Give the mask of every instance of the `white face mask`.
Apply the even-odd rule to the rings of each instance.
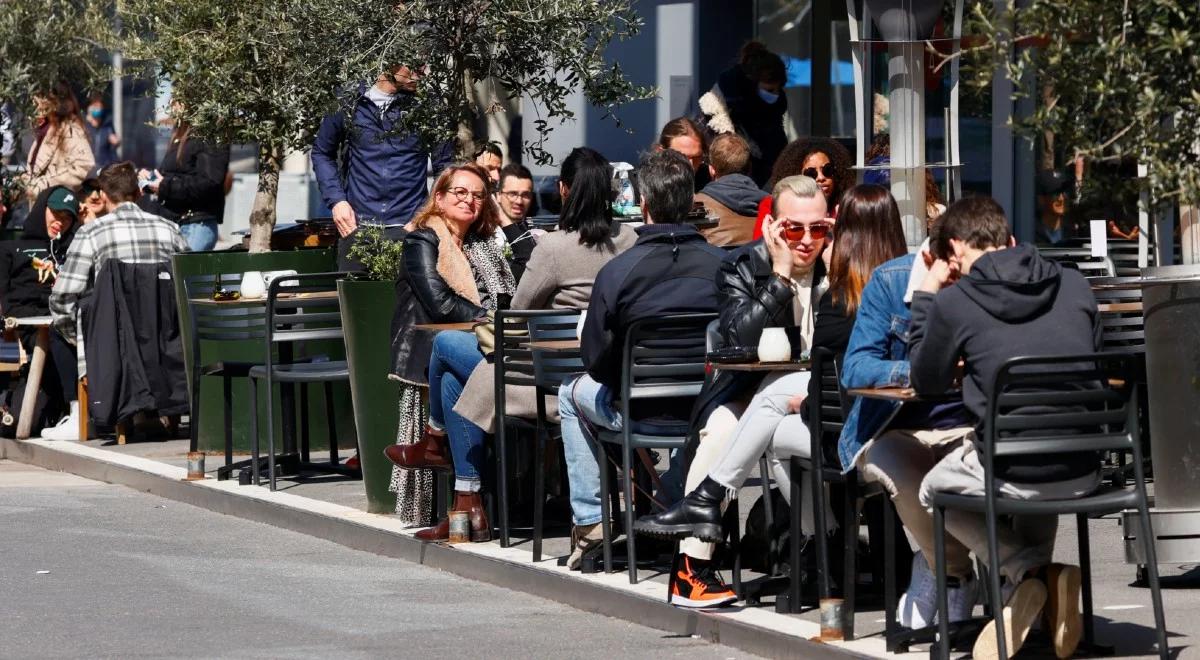
[[[773,104],[780,98],[779,94],[772,93],[758,87],[757,91],[759,98],[768,104]]]

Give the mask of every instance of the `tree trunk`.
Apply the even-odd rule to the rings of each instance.
[[[259,154],[259,181],[249,221],[250,229],[249,253],[270,252],[270,243],[276,220],[276,210],[279,180],[279,172],[282,156],[279,147],[262,145]]]

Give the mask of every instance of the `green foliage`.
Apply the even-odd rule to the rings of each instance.
[[[113,40],[108,13],[110,3],[64,0],[0,0],[0,98],[11,102],[17,110],[29,115],[33,109],[32,96],[40,90],[45,90],[60,79],[86,89],[98,89],[106,82],[111,74],[105,49]]]
[[[355,235],[355,241],[349,252],[349,257],[364,264],[366,279],[393,282],[399,278],[404,243],[386,238],[382,228],[376,225],[367,225],[361,227]]]
[[[1018,85],[1017,97],[1035,97],[1037,109],[1030,117],[1018,119],[1014,126],[1027,135],[1053,134],[1056,146],[1067,154],[1078,154],[1093,162],[1117,162],[1129,158],[1147,166],[1149,175],[1141,182],[1157,204],[1200,203],[1200,39],[1200,7],[1184,0],[1140,0],[1131,3],[1108,0],[1028,0],[1018,9],[1011,0],[1004,11],[991,11],[991,2],[977,5],[969,28],[979,39],[968,51],[974,74],[963,79],[977,85],[990,85],[991,72],[999,64]]]

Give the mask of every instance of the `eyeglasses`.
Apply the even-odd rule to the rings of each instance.
[[[807,225],[798,221],[786,221],[783,227],[783,235],[785,240],[795,242],[802,241],[807,233],[813,240],[822,240],[826,238],[832,229],[832,225],[827,222],[818,222]]]
[[[473,191],[463,187],[456,187],[448,190],[447,192],[454,195],[458,201],[463,202],[472,200],[475,202],[482,202],[485,198],[487,194],[483,191]]]
[[[530,201],[533,199],[533,193],[529,192],[507,191],[501,191],[501,194],[509,200],[514,202],[519,200]]]
[[[833,178],[835,171],[836,171],[832,163],[825,163],[819,170],[820,173],[826,178]],[[817,179],[818,172],[818,168],[810,167],[802,170],[803,175],[813,179]]]

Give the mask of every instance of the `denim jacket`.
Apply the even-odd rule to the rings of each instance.
[[[911,315],[909,307],[904,300],[915,257],[910,254],[886,262],[874,270],[863,293],[841,371],[842,384],[845,388],[909,386],[908,346]],[[857,456],[867,441],[876,436],[901,404],[882,400],[857,398],[853,403],[842,430],[838,445],[839,458],[846,473],[854,468]]]

